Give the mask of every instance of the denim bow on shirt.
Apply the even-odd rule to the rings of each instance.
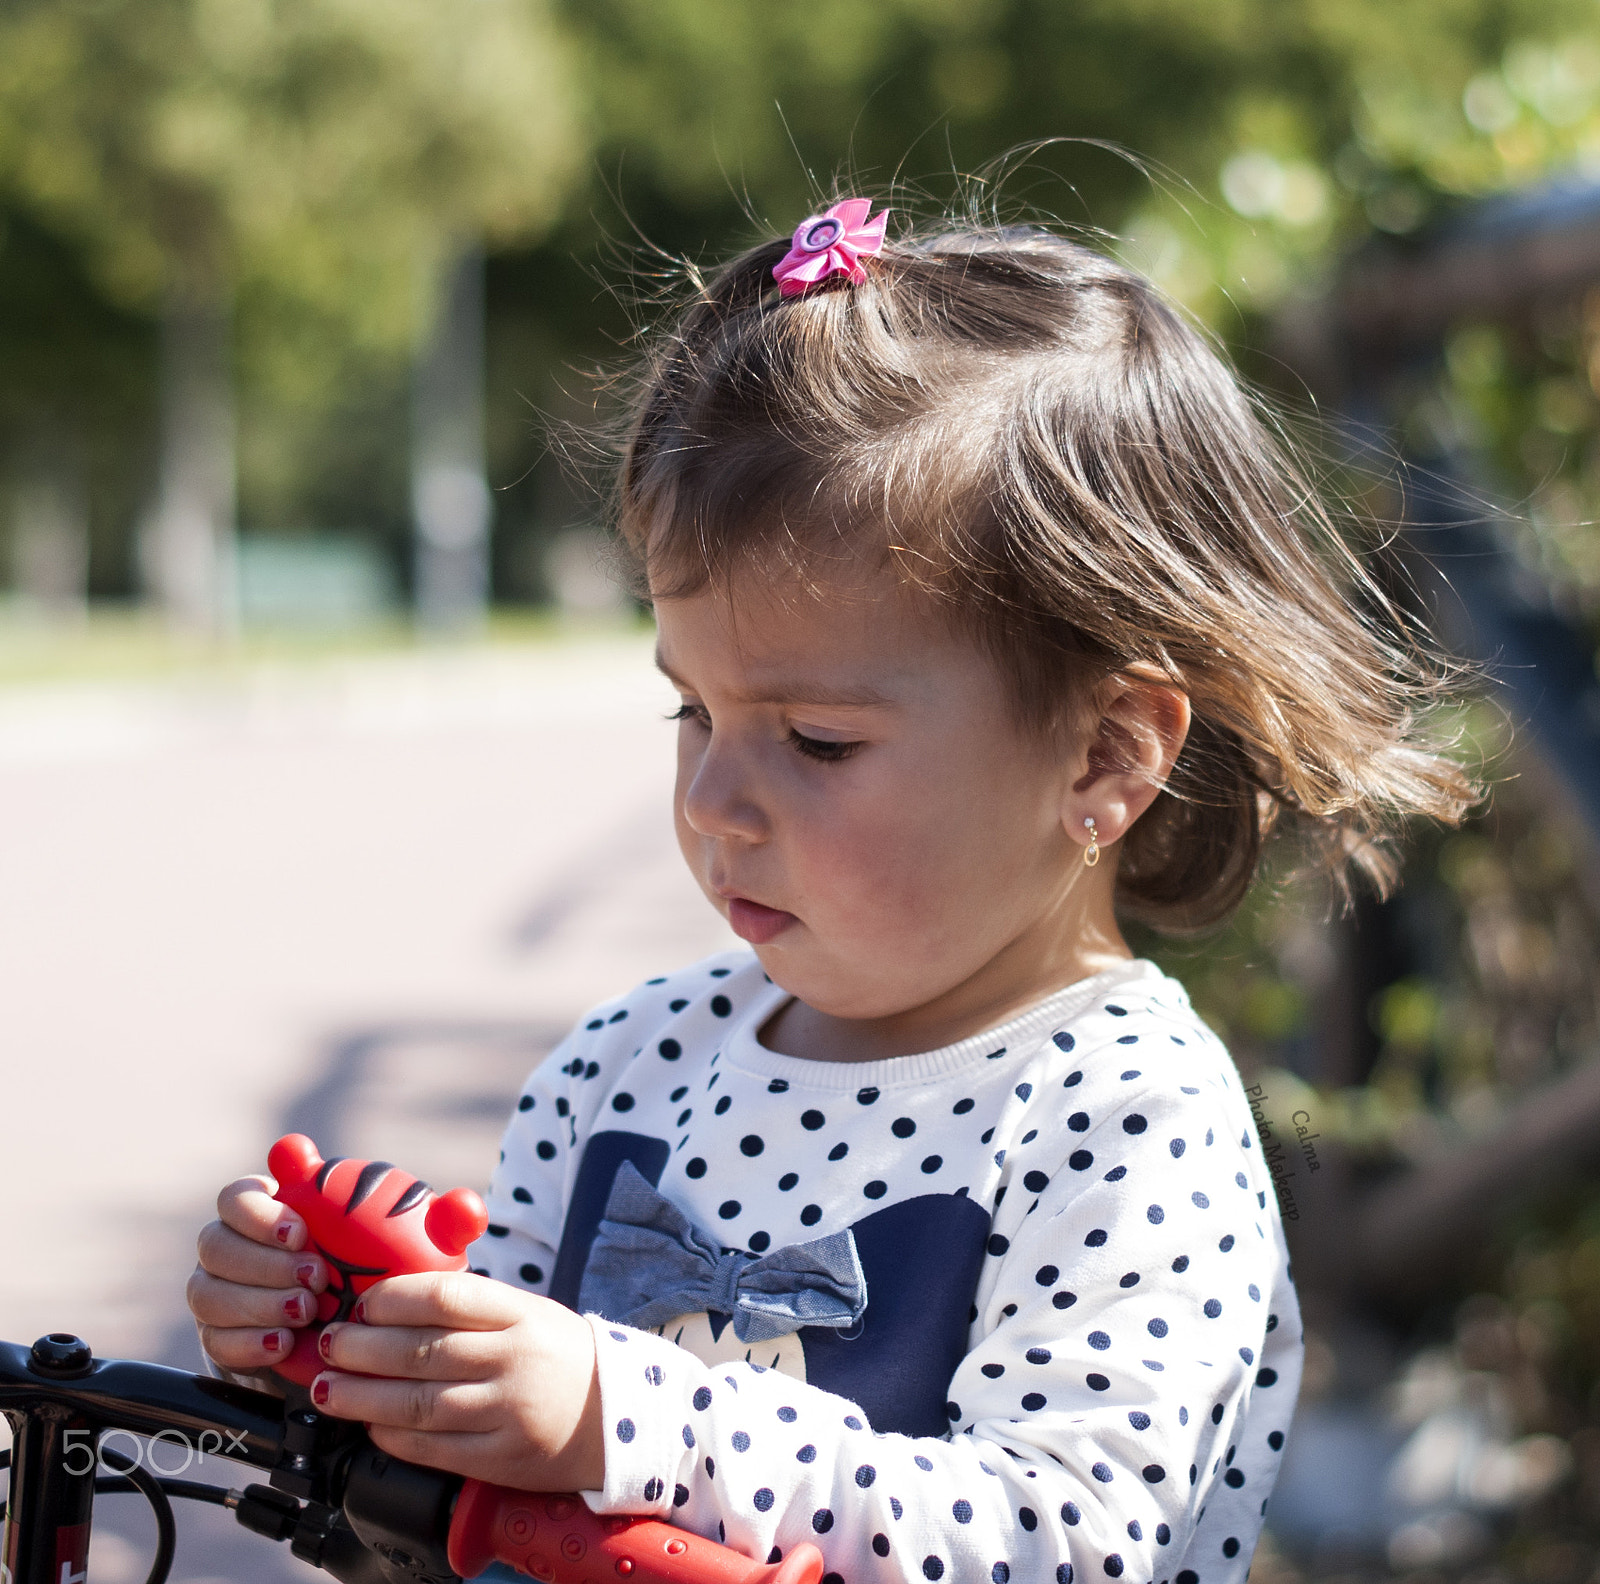
[[[806,1243],[786,1246],[758,1257],[742,1251],[723,1253],[677,1207],[654,1189],[630,1162],[624,1161],[617,1172],[580,1287],[579,1308],[613,1320],[648,1328],[700,1310],[731,1315],[740,1342],[762,1343],[811,1325],[844,1329],[862,1317],[867,1301],[866,1285],[852,1232],[846,1230]]]

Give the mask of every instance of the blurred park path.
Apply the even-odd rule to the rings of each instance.
[[[427,651],[154,682],[62,685],[0,691],[0,1203],[0,1337],[25,1342],[51,1328],[83,1333],[99,1352],[199,1364],[182,1301],[196,1233],[223,1181],[263,1166],[268,1144],[288,1126],[312,1132],[326,1152],[385,1156],[439,1186],[485,1186],[503,1120],[523,1075],[589,1003],[734,941],[683,870],[671,833],[672,693],[651,669],[649,637],[631,632],[508,648]],[[219,1534],[208,1560],[182,1544],[174,1579],[311,1577],[277,1547]],[[95,1546],[105,1584],[144,1576],[137,1548],[109,1535]]]

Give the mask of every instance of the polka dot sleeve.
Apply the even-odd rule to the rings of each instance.
[[[531,1074],[515,1104],[486,1197],[489,1219],[487,1231],[469,1250],[469,1266],[477,1272],[527,1290],[546,1294],[560,1240],[565,1197],[578,1136],[573,1101],[573,1062],[582,1071],[588,1055],[585,1029],[581,1025]]]
[[[951,1382],[949,1439],[877,1435],[850,1401],[748,1363],[707,1366],[660,1338],[594,1317],[606,1434],[607,1482],[588,1498],[597,1511],[650,1512],[764,1558],[810,1539],[841,1579],[948,1579],[966,1584],[1178,1577],[1209,1505],[1208,1530],[1265,1493],[1276,1467],[1276,1449],[1235,1447],[1233,1437],[1249,1395],[1272,1387],[1262,1356],[1277,1318],[1268,1313],[1277,1257],[1265,1206],[1266,1174],[1250,1130],[1229,1118],[1243,1103],[1216,1091],[1150,1080],[1102,1089],[1063,1127],[1062,1159],[1047,1184],[997,1215],[972,1343]],[[1218,1578],[1241,1542],[1218,1532]]]
[[[590,1010],[530,1075],[516,1101],[503,1136],[499,1159],[485,1197],[490,1219],[486,1234],[469,1249],[469,1266],[477,1272],[527,1290],[547,1294],[582,1148],[610,1103],[616,1105],[611,1085],[638,1055],[637,1029],[669,1010],[673,986],[662,977]]]

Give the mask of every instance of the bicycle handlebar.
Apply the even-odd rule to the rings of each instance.
[[[100,1437],[113,1429],[153,1438],[176,1433],[190,1446],[267,1470],[270,1482],[224,1496],[240,1522],[349,1584],[458,1584],[497,1560],[547,1584],[819,1584],[825,1563],[816,1546],[804,1541],[768,1564],[657,1519],[595,1515],[578,1496],[522,1492],[406,1463],[374,1448],[358,1423],[327,1417],[309,1406],[304,1389],[320,1367],[314,1334],[330,1320],[348,1318],[358,1294],[383,1277],[420,1269],[463,1269],[465,1248],[488,1220],[480,1199],[463,1188],[442,1196],[385,1162],[322,1160],[309,1138],[293,1134],[275,1144],[269,1159],[282,1199],[300,1213],[335,1279],[279,1372],[290,1379],[291,1400],[153,1364],[95,1359],[86,1343],[61,1333],[40,1339],[31,1350],[0,1342],[0,1405],[15,1435],[0,1584],[84,1584]]]

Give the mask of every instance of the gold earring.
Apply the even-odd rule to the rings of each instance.
[[[1084,825],[1089,833],[1089,844],[1084,853],[1084,863],[1086,867],[1092,868],[1096,866],[1100,860],[1100,850],[1095,819],[1091,817],[1084,819]]]

